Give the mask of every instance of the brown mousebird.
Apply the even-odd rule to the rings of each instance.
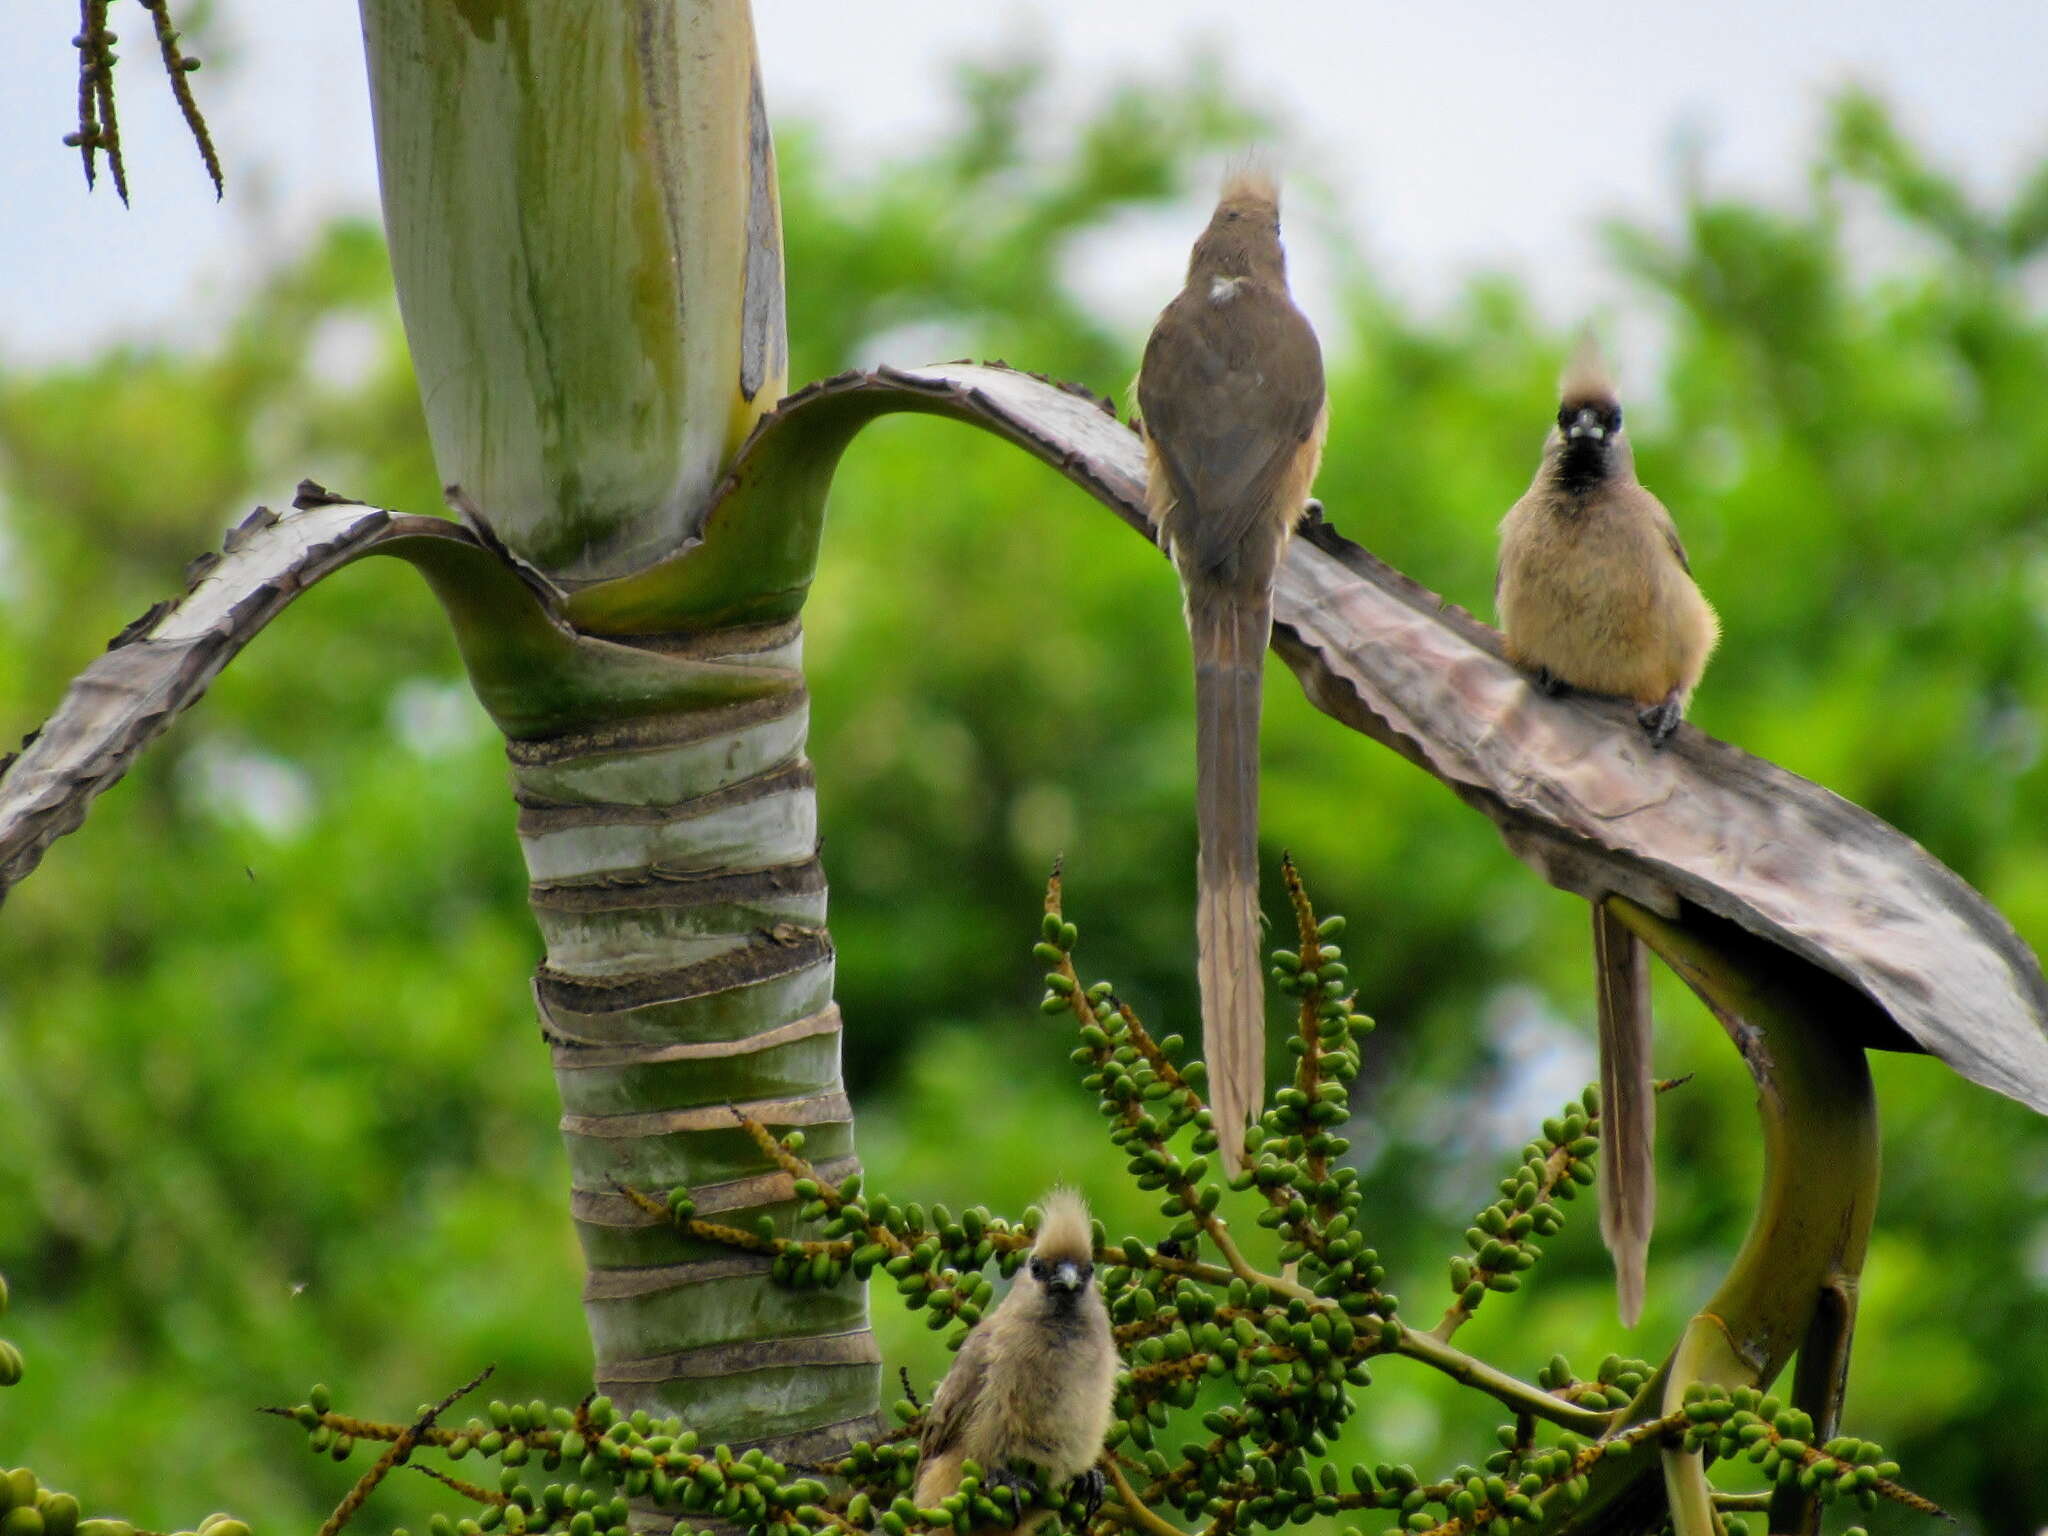
[[[1531,671],[1546,693],[1570,688],[1631,699],[1654,749],[1674,732],[1719,637],[1718,620],[1691,577],[1685,552],[1670,514],[1638,481],[1613,384],[1589,334],[1583,338],[1560,382],[1561,404],[1535,480],[1502,521],[1496,598],[1509,660]],[[1602,903],[1592,910],[1599,1023],[1603,1155],[1599,1162],[1602,1235],[1614,1258],[1621,1319],[1632,1327],[1641,1311],[1648,1243],[1654,1219],[1654,1094],[1648,961],[1640,942]]]
[[[1229,177],[1210,222],[1193,247],[1185,287],[1161,314],[1146,347],[1135,387],[1148,445],[1148,505],[1182,580],[1196,673],[1198,868],[1198,974],[1214,1122],[1225,1168],[1233,1176],[1242,1168],[1244,1127],[1263,1102],[1265,1015],[1259,927],[1257,840],[1261,679],[1271,631],[1272,588],[1281,554],[1301,514],[1320,460],[1328,414],[1322,360],[1315,333],[1291,299],[1279,235],[1277,187],[1269,175],[1247,170]]]
[[[1094,1283],[1092,1229],[1087,1208],[1078,1193],[1061,1187],[1048,1196],[1034,1248],[1006,1296],[968,1335],[931,1404],[922,1429],[914,1497],[919,1509],[933,1508],[960,1487],[962,1462],[972,1459],[981,1467],[984,1487],[1030,1484],[1011,1464],[1026,1463],[1035,1471],[1036,1489],[1052,1496],[1078,1479],[1091,1506],[1100,1499],[1103,1478],[1097,1464],[1112,1415],[1119,1361],[1105,1304]],[[1026,1512],[1017,1529],[1027,1533],[1053,1512],[1043,1507]]]

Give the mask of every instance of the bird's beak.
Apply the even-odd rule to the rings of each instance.
[[[1061,1262],[1055,1268],[1049,1283],[1053,1288],[1070,1292],[1077,1291],[1082,1285],[1078,1266],[1072,1262]]]
[[[1605,439],[1606,431],[1593,408],[1587,407],[1578,411],[1567,433],[1569,439],[1574,440],[1589,437],[1597,442]]]

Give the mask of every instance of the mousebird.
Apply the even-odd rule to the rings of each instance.
[[[979,1464],[985,1486],[1033,1487],[1053,1495],[1078,1479],[1091,1506],[1101,1498],[1102,1475],[1097,1463],[1111,1421],[1119,1364],[1106,1306],[1094,1282],[1092,1228],[1087,1207],[1075,1190],[1060,1188],[1051,1193],[1028,1261],[1001,1302],[968,1334],[933,1400],[921,1431],[914,1498],[919,1508],[933,1508],[959,1488],[964,1460]],[[1027,1533],[1054,1512],[1043,1507],[1026,1512],[1017,1529]],[[1014,1468],[1027,1463],[1036,1479]]]
[[[1496,598],[1508,660],[1529,671],[1545,693],[1574,689],[1631,699],[1653,750],[1674,732],[1719,637],[1718,619],[1694,582],[1675,524],[1662,503],[1639,483],[1614,384],[1589,332],[1582,338],[1560,381],[1560,405],[1534,481],[1502,521]],[[1649,973],[1643,946],[1601,900],[1593,907],[1602,1115],[1599,1179],[1602,1235],[1614,1258],[1621,1319],[1632,1327],[1640,1314],[1655,1203]]]
[[[1147,343],[1135,388],[1146,437],[1148,503],[1162,542],[1180,573],[1196,674],[1198,873],[1198,977],[1214,1125],[1226,1171],[1234,1177],[1242,1166],[1245,1126],[1264,1101],[1265,1012],[1259,924],[1257,842],[1261,680],[1271,629],[1272,590],[1281,554],[1300,517],[1319,464],[1328,417],[1323,366],[1316,334],[1291,299],[1280,238],[1277,186],[1265,172],[1246,169],[1227,178],[1212,218],[1192,249],[1185,286],[1163,311]]]

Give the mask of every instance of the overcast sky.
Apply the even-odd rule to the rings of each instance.
[[[820,120],[849,152],[892,146],[949,124],[948,63],[1035,46],[1055,58],[1062,101],[1080,108],[1111,78],[1134,71],[1166,73],[1204,43],[1223,56],[1242,90],[1292,122],[1305,158],[1333,185],[1338,211],[1401,294],[1438,303],[1472,270],[1501,268],[1527,276],[1558,319],[1611,305],[1616,288],[1590,232],[1603,213],[1670,216],[1677,144],[1698,144],[1715,184],[1795,197],[1826,93],[1851,79],[1877,86],[1896,102],[1911,133],[1990,194],[2048,151],[2048,5],[2041,0],[1865,0],[1862,4],[1756,0],[1388,5],[1375,0],[1271,0],[1259,7],[1198,0],[757,0],[756,15],[771,112]],[[229,198],[217,207],[144,49],[140,7],[117,6],[117,28],[130,34],[121,112],[136,207],[124,211],[106,186],[87,197],[75,155],[59,145],[75,111],[69,14],[52,0],[3,0],[0,39],[9,68],[0,99],[0,362],[74,355],[116,334],[198,337],[255,265],[274,260],[330,209],[374,210],[375,174],[355,7],[344,0],[218,0],[213,52],[229,67],[197,76],[229,172]],[[1086,264],[1088,288],[1136,327],[1177,284],[1192,223],[1182,217]],[[1315,309],[1313,230],[1290,224]]]

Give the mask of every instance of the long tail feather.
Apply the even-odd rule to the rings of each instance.
[[[1271,627],[1270,595],[1254,599],[1234,590],[1199,585],[1188,592],[1188,619],[1195,661],[1197,736],[1197,809],[1199,840],[1197,923],[1199,981],[1212,1110],[1225,1170],[1234,1177],[1243,1164],[1243,1127],[1264,1101],[1265,1010],[1260,953],[1257,847],[1261,678]]]
[[[1640,940],[1609,913],[1603,901],[1592,908],[1598,1006],[1601,1106],[1601,1155],[1598,1162],[1601,1235],[1614,1260],[1620,1320],[1632,1328],[1639,1318],[1644,1298],[1647,1255],[1655,1214],[1654,1130],[1655,1092],[1652,1065],[1652,1020],[1648,958]]]

